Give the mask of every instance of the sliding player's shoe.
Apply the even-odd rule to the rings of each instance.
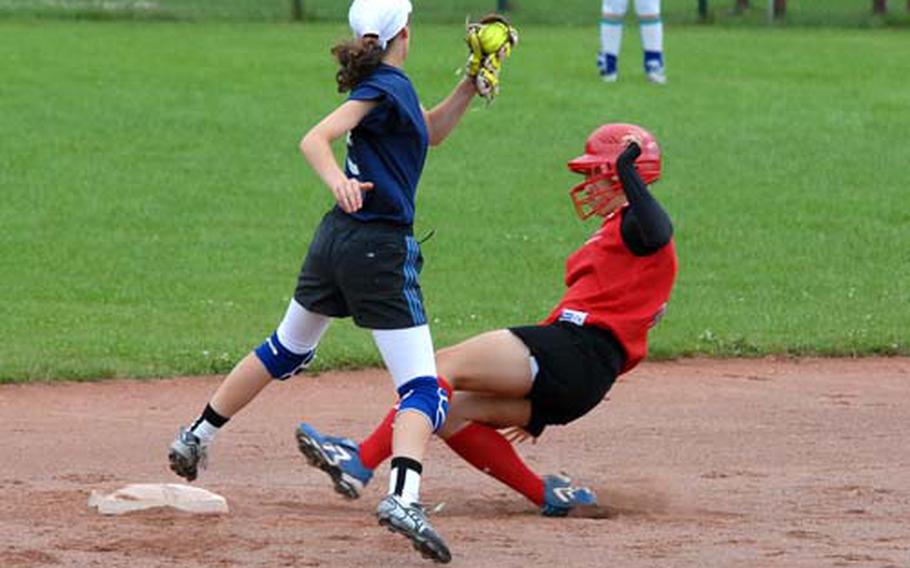
[[[572,486],[570,477],[563,475],[546,475],[544,479],[545,487],[544,504],[541,511],[544,516],[555,517],[566,517],[571,510],[578,506],[589,506],[598,504],[595,493],[588,487]]]
[[[373,472],[364,466],[360,459],[359,447],[353,440],[322,435],[313,427],[306,423],[301,423],[296,430],[296,435],[298,446],[310,465],[319,468],[330,476],[336,492],[349,499],[357,499],[372,477]]]

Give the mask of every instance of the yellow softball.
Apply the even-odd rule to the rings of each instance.
[[[509,30],[508,26],[501,22],[493,22],[488,24],[484,24],[481,28],[478,34],[480,41],[481,48],[486,55],[498,51],[509,38]]]

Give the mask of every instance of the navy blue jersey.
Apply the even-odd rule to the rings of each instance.
[[[397,68],[383,64],[352,90],[349,100],[374,101],[378,103],[349,134],[344,173],[349,177],[374,184],[374,189],[364,193],[363,208],[350,216],[363,221],[383,220],[411,226],[414,219],[416,189],[425,161],[429,140],[429,135],[416,92],[407,76]]]

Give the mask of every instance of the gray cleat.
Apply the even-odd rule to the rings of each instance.
[[[396,495],[388,495],[377,507],[378,522],[389,530],[403,535],[410,539],[414,548],[424,557],[439,563],[449,563],[452,557],[450,552],[442,538],[436,532],[428,521],[423,507],[419,504],[405,505]]]
[[[207,468],[208,450],[207,446],[203,445],[197,436],[184,427],[181,427],[177,436],[170,446],[168,456],[171,469],[178,475],[191,482],[197,478],[199,468]]]

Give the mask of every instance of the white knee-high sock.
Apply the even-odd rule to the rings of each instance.
[[[663,24],[659,17],[656,19],[647,20],[643,19],[640,22],[641,39],[643,50],[647,52],[654,52],[663,53]]]
[[[660,0],[635,0],[635,9],[639,20],[641,40],[644,56],[644,68],[647,73],[656,72],[662,72],[664,67],[663,48],[663,27],[661,16]]]
[[[620,51],[623,31],[622,21],[615,21],[604,18],[601,22],[600,30],[601,40],[601,52],[618,57]]]
[[[621,46],[623,30],[623,22],[628,6],[628,0],[602,0],[602,16],[600,28],[601,49],[598,64],[600,68],[601,75],[616,75],[618,68],[618,58]]]

